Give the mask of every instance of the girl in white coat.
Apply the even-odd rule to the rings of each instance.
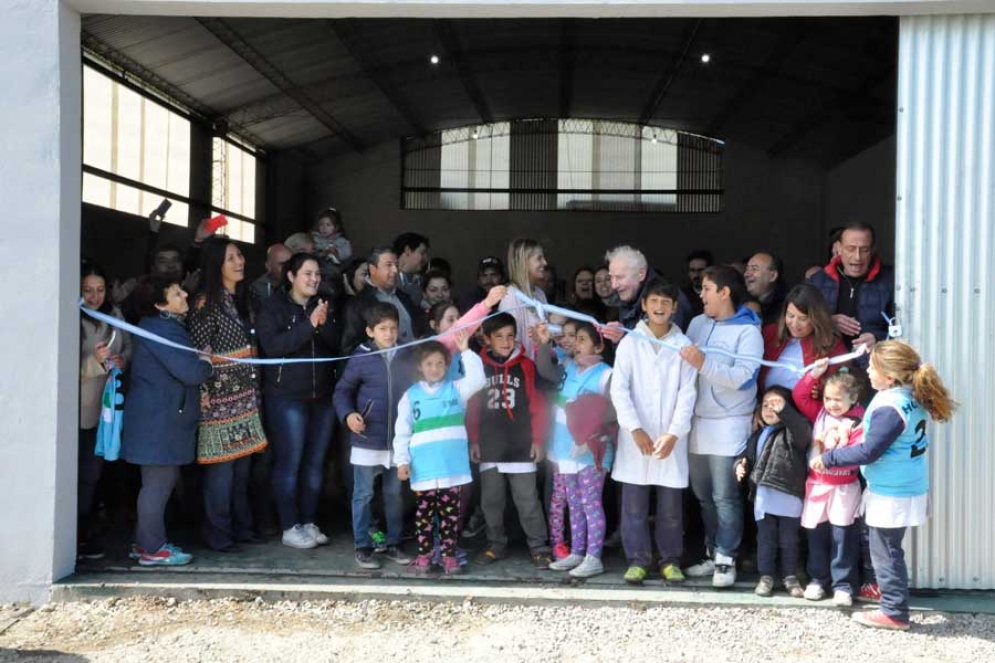
[[[684,578],[679,563],[683,550],[683,518],[682,495],[689,482],[688,439],[696,396],[697,371],[681,359],[679,350],[692,344],[670,319],[677,307],[679,296],[678,287],[659,281],[652,281],[644,288],[641,305],[646,318],[618,345],[611,386],[611,394],[619,425],[618,449],[612,477],[622,485],[621,535],[629,566],[624,578],[630,584],[641,584],[654,560],[648,520],[651,492],[656,489],[656,546],[660,554],[660,573],[667,582],[681,582]]]

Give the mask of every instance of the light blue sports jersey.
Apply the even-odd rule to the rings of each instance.
[[[555,422],[551,455],[553,460],[571,460],[585,466],[595,466],[594,454],[588,451],[576,458],[571,455],[576,445],[567,425],[566,404],[584,394],[593,393],[600,393],[600,387],[604,372],[611,369],[603,362],[590,367],[581,374],[575,361],[567,360],[563,381],[559,391],[555,413]],[[609,446],[602,464],[604,469],[611,469],[614,453],[613,448]]]
[[[471,474],[468,448],[469,444],[465,424],[465,409],[460,400],[458,390],[453,382],[447,380],[434,395],[428,392],[418,383],[409,388],[407,393],[411,408],[412,434],[409,449],[410,456],[411,482],[415,484],[425,481],[463,476]]]
[[[905,423],[905,429],[877,461],[861,468],[870,490],[875,494],[894,497],[912,497],[927,494],[929,486],[929,469],[926,453],[929,443],[927,432],[928,414],[921,404],[913,398],[911,388],[900,387],[878,392],[867,409],[863,418],[864,438],[871,434],[871,422],[874,412],[883,407],[891,407],[897,410]]]

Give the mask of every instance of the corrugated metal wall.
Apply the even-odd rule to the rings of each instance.
[[[986,15],[910,17],[901,19],[897,143],[896,299],[907,340],[919,348],[926,359],[936,365],[962,408],[950,424],[932,426],[930,447],[932,516],[927,526],[915,529],[908,544],[911,551],[910,572],[915,586],[936,588],[995,589],[995,263],[995,14]]]

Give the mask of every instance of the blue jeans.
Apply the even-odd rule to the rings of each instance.
[[[734,472],[735,456],[704,455],[691,453],[689,457],[689,471],[691,488],[701,505],[702,517],[705,526],[706,544],[709,551],[736,559],[741,542],[744,522],[741,496]]]
[[[251,455],[234,460],[203,465],[203,487],[205,506],[204,534],[207,545],[213,549],[221,549],[253,536],[253,523],[248,493],[249,475],[252,460]]]
[[[352,522],[356,549],[372,549],[374,544],[369,532],[372,521],[372,505],[376,476],[382,476],[382,485],[385,515],[387,522],[386,546],[400,546],[402,536],[404,505],[401,490],[402,482],[398,479],[396,466],[389,469],[379,466],[365,466],[353,465]]]
[[[757,546],[757,570],[763,576],[776,577],[777,561],[780,561],[781,579],[796,575],[798,556],[798,533],[800,525],[800,518],[765,514],[761,520],[756,521],[758,533]]]
[[[679,564],[683,551],[683,489],[649,485],[637,485],[622,483],[622,501],[621,534],[624,549],[630,565],[648,568],[653,564],[653,544],[650,537],[649,511],[652,492],[656,491],[655,541],[662,565]]]
[[[314,523],[324,472],[324,459],[334,432],[335,412],[330,399],[318,401],[308,401],[267,396],[265,403],[266,418],[271,437],[274,459],[272,474],[273,494],[282,529],[286,530],[298,524]]]
[[[905,622],[909,621],[909,601],[908,572],[902,543],[907,528],[882,528],[867,526],[870,544],[870,552],[881,595],[879,606],[881,611],[889,617]]]
[[[834,591],[843,591],[853,596],[857,587],[857,571],[860,543],[859,522],[849,526],[836,526],[824,521],[813,529],[807,529],[808,549],[807,571],[812,581],[826,588],[831,586]]]

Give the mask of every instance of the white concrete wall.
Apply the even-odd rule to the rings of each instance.
[[[0,431],[0,601],[44,601],[51,581],[72,572],[75,560],[75,510],[78,368],[78,316],[80,176],[80,76],[79,15],[54,1],[16,0],[4,4],[4,17],[0,24],[0,78],[5,84],[0,100],[0,207],[3,211],[0,261],[5,271],[5,286],[0,291],[0,308],[9,314],[0,329],[0,409],[4,419]]]
[[[864,221],[873,225],[877,232],[879,249],[886,260],[892,261],[895,253],[895,222],[896,200],[895,188],[896,176],[896,140],[894,135],[860,153],[829,171],[826,177],[824,218],[827,231],[851,221]]]
[[[825,244],[822,226],[822,191],[824,170],[802,162],[770,158],[762,151],[729,144],[725,154],[725,212],[720,214],[688,214],[486,211],[474,212],[401,210],[399,203],[400,162],[398,142],[392,141],[357,155],[347,155],[311,169],[311,208],[332,205],[342,211],[347,230],[357,250],[366,250],[376,244],[389,243],[399,232],[414,231],[429,235],[433,245],[432,254],[447,258],[454,266],[458,287],[466,286],[474,280],[477,258],[490,254],[504,256],[509,240],[520,235],[542,240],[562,279],[582,264],[599,264],[607,248],[626,242],[643,249],[650,261],[672,279],[683,280],[684,258],[692,248],[710,248],[718,261],[735,261],[765,246],[782,254],[787,262],[788,278],[799,281],[807,267],[822,260]]]

